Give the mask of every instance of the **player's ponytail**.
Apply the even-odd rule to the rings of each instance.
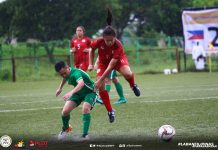
[[[112,14],[109,8],[106,9],[108,10],[107,17],[107,25],[111,26],[112,20]]]
[[[103,37],[106,36],[114,36],[115,38],[116,34],[115,31],[112,27],[111,25],[112,23],[112,14],[109,8],[106,9],[108,10],[107,17],[107,25],[103,31]]]

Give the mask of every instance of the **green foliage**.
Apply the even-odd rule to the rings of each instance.
[[[196,7],[211,7],[218,6],[218,0],[209,0],[211,1],[205,0],[192,0],[193,6]]]
[[[78,0],[71,1],[67,0],[60,0],[62,1],[54,0],[8,0],[0,5],[0,22],[1,20],[0,31],[1,35],[8,37],[14,36],[19,38],[19,40],[25,40],[29,38],[34,38],[42,40],[40,41],[60,40],[66,38],[70,38],[75,31],[75,28],[79,25],[83,25],[86,29],[86,35],[91,36],[106,25],[106,14],[107,16],[106,8],[108,7],[112,9],[113,17],[113,26],[117,29],[118,37],[119,39],[123,32],[124,28],[137,19],[138,21],[138,35],[142,32],[145,26],[149,26],[158,32],[162,31],[166,34],[173,35],[177,35],[181,32],[180,10],[186,6],[191,6],[189,1],[180,1],[170,0],[166,1],[136,0],[131,0],[127,2],[124,0],[104,0],[106,1],[98,0],[86,0],[82,1]]]
[[[19,40],[24,40],[28,38],[34,38],[42,40],[40,41],[59,40],[57,39],[71,38],[72,33],[75,32],[75,28],[79,25],[82,25],[92,30],[87,30],[87,35],[91,35],[97,31],[102,25],[102,19],[104,19],[102,16],[102,12],[106,13],[103,1],[97,1],[99,0],[92,1],[86,0],[81,3],[81,1],[77,0],[72,1],[64,0],[59,1],[55,0],[21,0],[17,1],[9,0],[5,3],[11,3],[16,4],[15,8],[14,5],[6,7],[6,9],[14,8],[14,14],[10,14],[12,19],[6,24],[11,29],[7,32],[19,38]]]
[[[0,80],[5,81],[10,81],[12,77],[12,76],[11,72],[7,69],[1,69],[0,72]]]

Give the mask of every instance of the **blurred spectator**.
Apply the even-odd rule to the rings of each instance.
[[[196,45],[193,46],[192,53],[192,59],[194,60],[195,64],[196,70],[203,70],[205,67],[206,58],[206,54],[202,46],[202,45],[199,44],[199,40],[198,42],[197,40]]]

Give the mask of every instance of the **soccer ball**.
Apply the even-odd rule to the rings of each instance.
[[[175,128],[170,125],[164,125],[160,127],[158,131],[158,137],[162,140],[166,141],[170,141],[173,137],[175,134]]]

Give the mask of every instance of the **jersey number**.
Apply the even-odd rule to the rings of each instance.
[[[212,42],[213,47],[214,46],[218,46],[217,40],[218,38],[218,28],[216,27],[208,27],[208,31],[215,31],[216,33],[216,34]]]
[[[80,44],[77,44],[78,49],[80,49]]]

